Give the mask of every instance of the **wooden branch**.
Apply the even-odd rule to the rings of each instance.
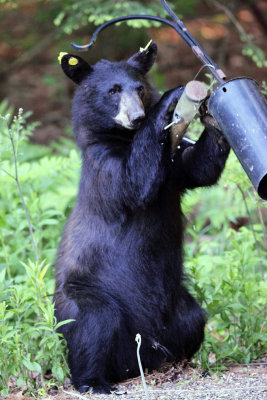
[[[218,9],[222,11],[227,15],[229,19],[233,24],[236,28],[241,36],[245,37],[248,42],[252,42],[251,41],[246,32],[235,16],[233,12],[227,7],[222,4],[216,0],[208,0],[209,3],[213,5]]]

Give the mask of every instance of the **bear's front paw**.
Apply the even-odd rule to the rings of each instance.
[[[180,86],[176,88],[168,91],[163,95],[159,103],[162,111],[165,115],[166,113],[168,114],[173,113],[174,110],[184,90],[184,86]]]
[[[162,129],[172,121],[173,115],[174,110],[183,92],[184,88],[183,86],[180,86],[167,92],[162,96],[160,100],[155,107],[153,112],[156,124],[156,126],[160,128],[161,131]]]
[[[199,109],[201,123],[205,126],[206,130],[210,136],[221,149],[221,151],[226,153],[229,152],[230,148],[229,144],[225,136],[221,130],[217,122],[216,121],[209,112],[207,107],[207,103],[208,97],[206,99],[201,105]]]
[[[211,114],[209,112],[207,107],[207,103],[208,97],[201,105],[199,109],[200,117],[201,122],[202,122],[205,127],[211,126],[215,128],[219,131],[221,132],[221,130],[218,124]]]

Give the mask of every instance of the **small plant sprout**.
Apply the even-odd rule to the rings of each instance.
[[[140,354],[141,340],[141,335],[138,333],[136,336],[135,340],[137,343],[137,358],[140,372],[142,381],[142,383],[146,398],[146,400],[149,400],[149,396],[147,387],[145,379],[142,365],[141,360]]]

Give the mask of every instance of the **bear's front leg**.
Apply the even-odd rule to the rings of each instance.
[[[163,128],[170,123],[174,109],[182,93],[184,88],[181,86],[165,93],[157,104],[151,109],[142,125],[135,135],[131,146],[131,150],[126,161],[126,175],[132,191],[134,192],[139,204],[144,204],[149,202],[155,198],[159,190],[160,185],[165,181],[167,166],[170,161],[170,147],[165,145],[166,133]]]

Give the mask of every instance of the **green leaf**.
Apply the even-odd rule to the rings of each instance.
[[[52,373],[55,377],[55,378],[61,382],[63,382],[65,377],[64,372],[61,366],[59,365],[57,365],[52,368]]]
[[[39,364],[36,362],[32,362],[29,360],[24,358],[22,361],[23,364],[27,369],[31,371],[35,371],[41,373],[42,371],[40,364]]]
[[[71,322],[73,322],[76,320],[74,319],[67,319],[69,320],[65,320],[58,323],[57,324],[55,328],[55,329],[59,329],[58,328]]]

